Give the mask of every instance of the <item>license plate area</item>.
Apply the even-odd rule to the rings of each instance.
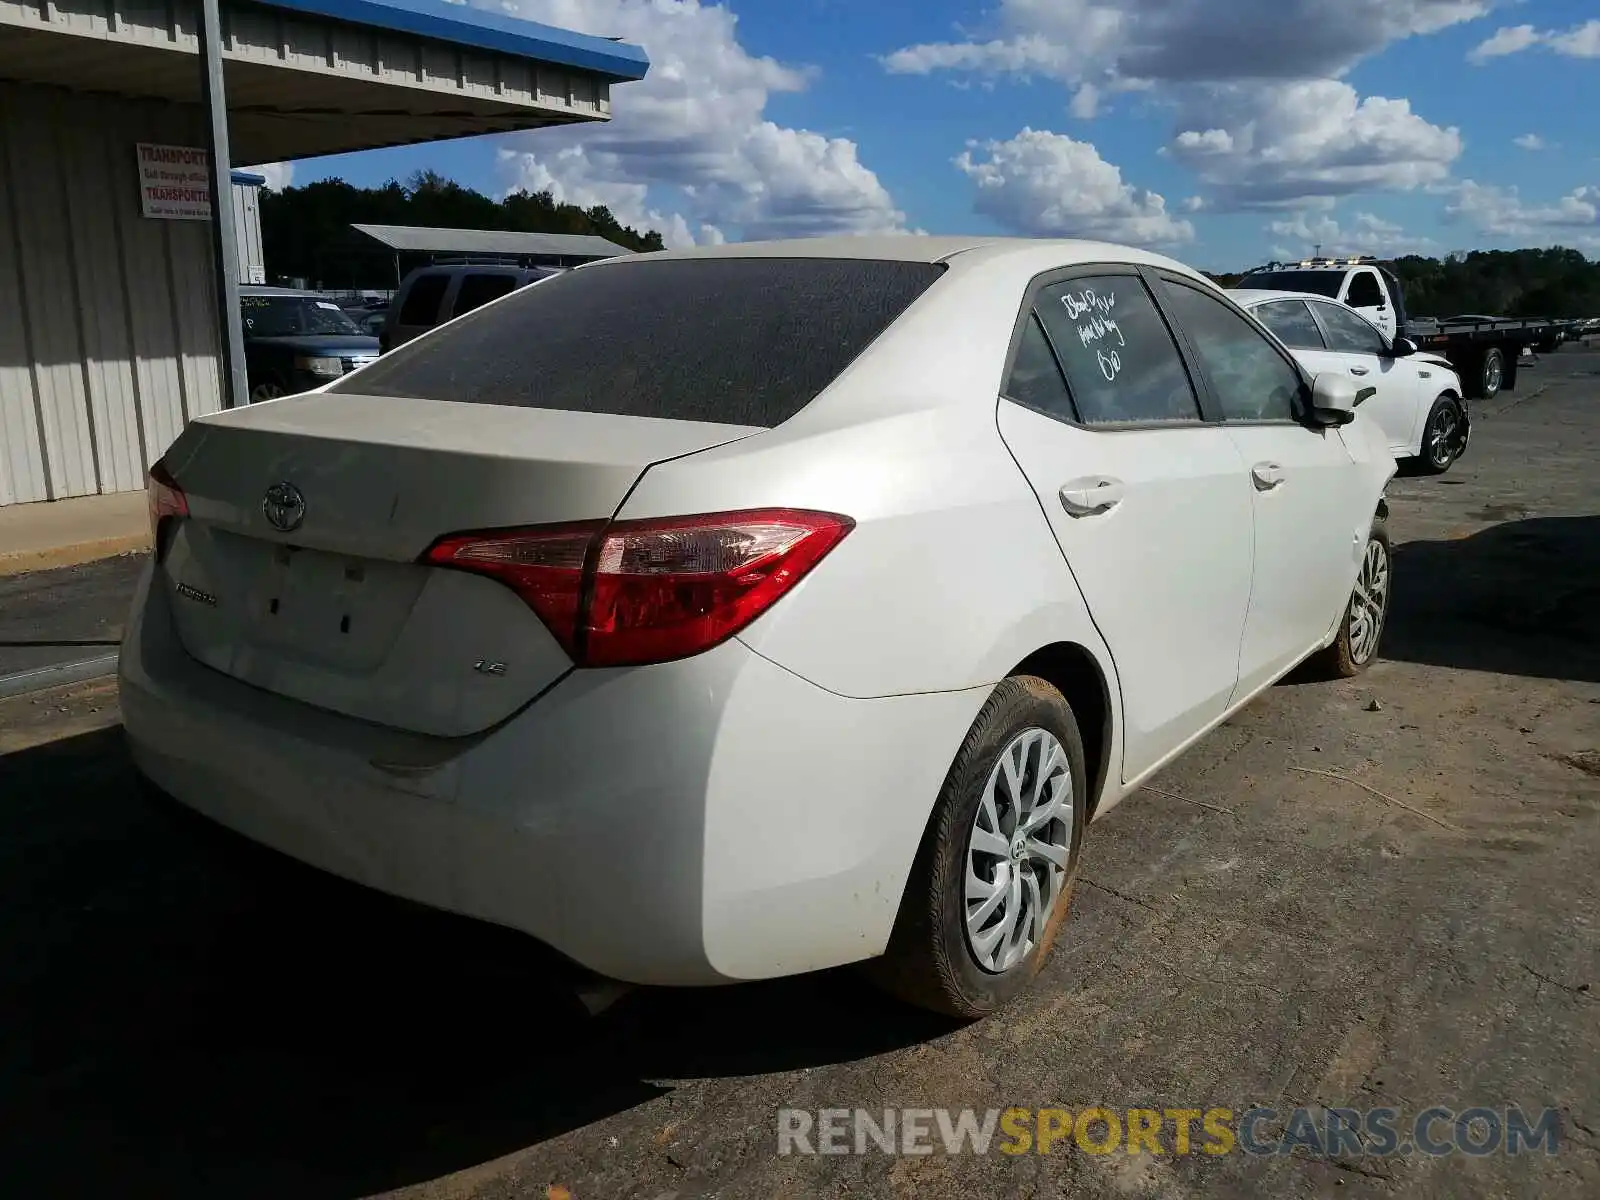
[[[269,557],[252,592],[251,641],[291,658],[352,671],[376,669],[403,627],[422,585],[425,569],[412,564],[387,563],[286,545],[262,545]]]

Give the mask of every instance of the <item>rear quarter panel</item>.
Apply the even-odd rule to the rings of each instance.
[[[1093,653],[1115,695],[1111,663],[1031,488],[1002,442],[996,424],[999,389],[1016,317],[1031,272],[1000,268],[970,270],[957,287],[935,286],[808,408],[776,430],[649,469],[617,515],[626,518],[776,505],[824,510],[850,516],[857,526],[799,586],[740,635],[755,651],[828,690],[850,697],[875,697],[963,689],[997,682],[1030,653],[1056,642],[1074,642]]]

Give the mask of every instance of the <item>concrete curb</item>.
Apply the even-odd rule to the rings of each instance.
[[[78,565],[127,554],[147,552],[152,546],[149,533],[141,533],[118,536],[35,550],[0,552],[0,577],[8,577],[45,569]]]
[[[0,699],[10,699],[71,684],[115,675],[120,655],[114,653],[86,660],[52,665],[7,675],[0,675]]]

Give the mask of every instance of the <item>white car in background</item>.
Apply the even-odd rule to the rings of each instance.
[[[1423,351],[1406,338],[1391,339],[1356,311],[1336,301],[1300,292],[1234,289],[1228,294],[1278,336],[1310,372],[1347,372],[1365,394],[1360,411],[1380,427],[1395,458],[1413,461],[1423,472],[1442,474],[1464,453],[1470,436],[1470,411],[1459,376],[1447,358]]]
[[[1208,280],[1171,259],[1123,247],[1073,241],[883,237],[732,245],[614,258],[517,290],[401,347],[322,391],[196,418],[151,473],[155,550],[141,580],[120,658],[122,711],[137,767],[163,792],[260,842],[369,886],[525,931],[602,976],[649,985],[699,985],[782,976],[871,959],[874,976],[907,1000],[971,1019],[995,1010],[1035,976],[1066,914],[1085,825],[1307,657],[1344,676],[1373,661],[1387,608],[1391,565],[1382,494],[1396,464],[1355,406],[1356,380],[1341,368],[1312,377]]]

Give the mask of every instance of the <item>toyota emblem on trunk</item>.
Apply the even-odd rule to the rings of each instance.
[[[269,523],[280,532],[292,532],[302,524],[306,511],[305,499],[299,489],[290,482],[278,482],[268,487],[263,498],[262,511]]]

